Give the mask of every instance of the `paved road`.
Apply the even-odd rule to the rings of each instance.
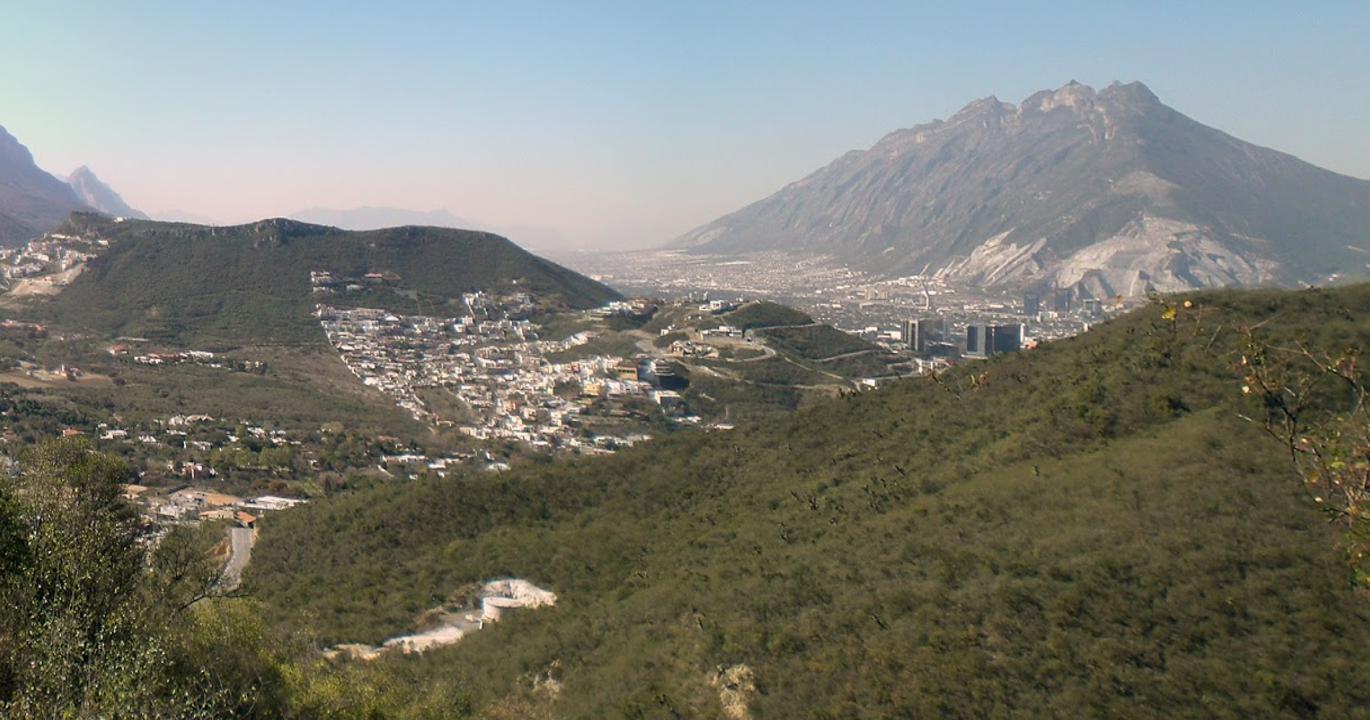
[[[840,354],[816,360],[813,362],[825,363],[837,360],[859,356],[876,352],[875,348],[869,348]]]
[[[230,555],[220,579],[220,590],[229,591],[236,589],[240,583],[242,573],[250,560],[252,545],[252,530],[247,528],[233,527],[229,529]]]

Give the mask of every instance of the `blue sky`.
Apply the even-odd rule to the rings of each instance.
[[[156,213],[176,210],[225,222],[280,215],[309,206],[391,205],[448,211],[491,224],[552,227],[575,245],[624,247],[656,244],[767,194],[853,148],[865,148],[887,132],[951,114],[972,99],[994,94],[1010,103],[1073,79],[1098,87],[1117,80],[1143,80],[1167,103],[1202,122],[1346,174],[1370,179],[1370,2],[1280,3],[1239,2],[1167,3],[971,3],[635,2],[573,3],[81,2],[4,0],[0,39],[0,122],[30,147],[45,168],[61,174],[86,163],[137,207]]]

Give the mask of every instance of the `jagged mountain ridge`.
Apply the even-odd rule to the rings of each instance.
[[[57,227],[73,212],[89,209],[66,183],[38,167],[30,151],[2,127],[0,127],[0,247],[11,247],[19,245]]]
[[[66,180],[81,201],[95,210],[112,216],[136,219],[148,219],[147,215],[127,204],[119,194],[98,178],[88,166],[81,166],[71,173]]]
[[[1100,91],[1072,82],[1056,90],[1038,92],[1016,106],[991,97],[973,102],[949,119],[890,133],[868,150],[852,152],[773,195],[684,235],[675,246],[728,255],[773,249],[828,255],[855,267],[886,274],[936,273],[980,285],[1077,287],[1095,296],[1213,287],[1326,281],[1337,274],[1364,276],[1370,247],[1370,182],[1326,171],[1289,155],[1247,143],[1191,119],[1165,105],[1142,83],[1114,84]]]

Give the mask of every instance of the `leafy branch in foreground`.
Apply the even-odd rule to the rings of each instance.
[[[1243,416],[1247,420],[1261,424],[1267,433],[1281,442],[1313,498],[1329,516],[1330,521],[1345,526],[1345,551],[1357,584],[1370,587],[1370,564],[1365,557],[1370,550],[1370,408],[1366,401],[1370,394],[1357,347],[1349,347],[1334,355],[1297,342],[1289,346],[1271,345],[1257,338],[1257,328],[1246,329],[1246,350],[1241,359],[1244,378],[1243,393],[1253,398],[1261,410],[1255,417]]]
[[[461,688],[452,683],[407,684],[379,674],[370,666],[338,667],[322,663],[305,638],[275,631],[260,620],[261,609],[249,599],[234,598],[219,587],[222,526],[176,527],[159,541],[122,495],[120,484],[133,476],[119,459],[95,451],[84,438],[48,440],[28,448],[0,476],[0,718],[168,718],[179,720],[230,718],[449,718],[463,715]]]

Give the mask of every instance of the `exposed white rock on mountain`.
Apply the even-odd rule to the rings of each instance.
[[[1093,294],[1131,294],[1219,286],[1326,281],[1336,275],[1364,276],[1370,256],[1370,182],[1332,173],[1279,152],[1248,144],[1167,108],[1141,83],[1115,84],[1098,92],[1074,81],[1057,90],[1038,92],[1016,106],[992,97],[973,102],[949,119],[891,133],[867,151],[854,151],[771,196],[684,235],[675,245],[703,252],[729,254],[777,250],[828,255],[861,269],[884,274],[931,272],[981,285],[1078,287]]]
[[[1252,286],[1272,283],[1277,280],[1279,266],[1268,258],[1268,248],[1261,242],[1249,241],[1243,249],[1242,237],[1220,241],[1204,228],[1190,223],[1142,215],[1113,236],[1081,249],[1062,262],[1054,275],[1054,284],[1060,287],[1083,285],[1093,296],[1138,295],[1147,291],[1174,292],[1200,287]]]
[[[148,219],[147,215],[129,206],[118,193],[101,181],[88,166],[79,167],[68,177],[67,182],[80,200],[90,207],[102,213],[116,217],[140,219]]]

